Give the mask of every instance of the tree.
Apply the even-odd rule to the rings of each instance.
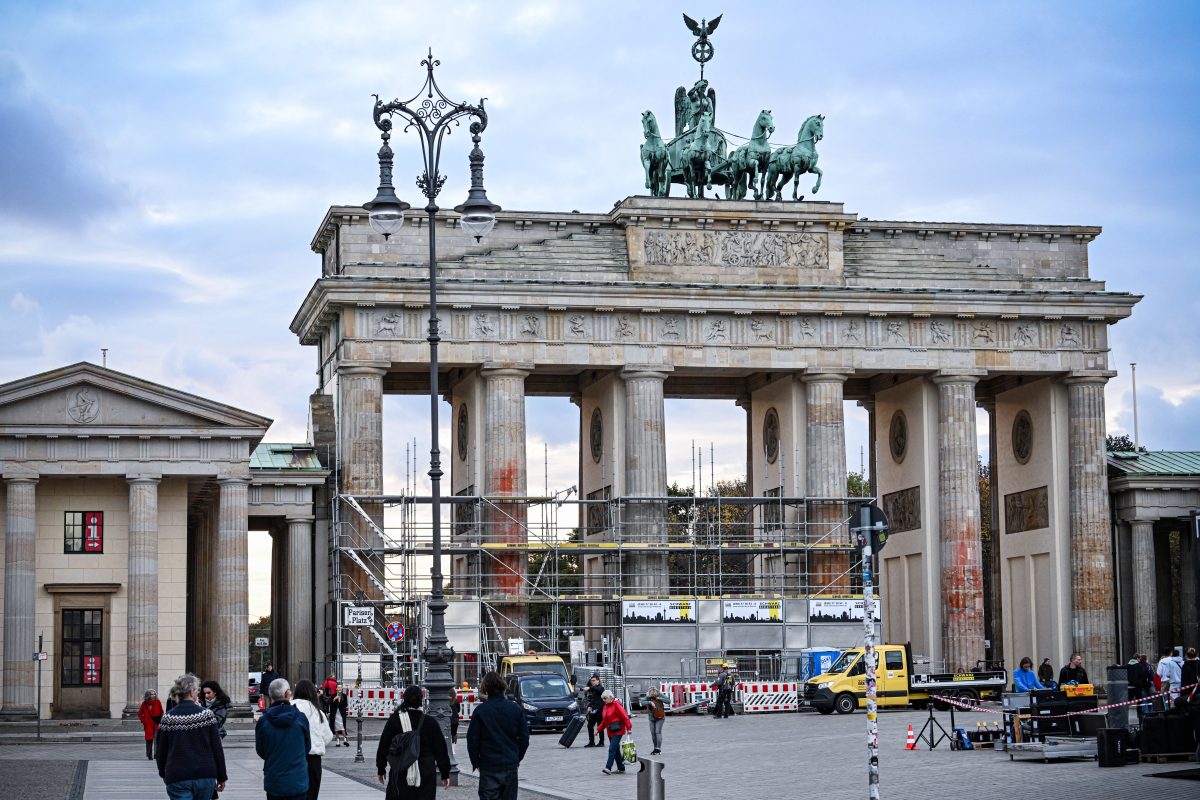
[[[862,472],[849,472],[847,478],[847,497],[866,497],[870,495],[870,486],[869,482]]]
[[[748,544],[752,536],[753,507],[747,502],[720,503],[713,498],[743,498],[749,496],[745,477],[717,481],[710,496],[695,498],[693,487],[681,487],[675,482],[668,487],[668,496],[682,498],[668,505],[668,541],[693,544],[701,548],[693,551],[672,551],[667,558],[671,593],[691,595],[711,595],[753,591],[753,580],[749,572],[750,556],[743,553],[727,553],[720,549],[729,545]]]
[[[248,629],[248,648],[250,671],[258,671],[262,665],[272,660],[271,649],[255,647],[254,640],[259,636],[268,637],[272,636],[272,620],[271,615],[265,615],[250,623]]]
[[[1136,446],[1132,439],[1127,434],[1115,435],[1110,434],[1106,436],[1106,451],[1110,453],[1117,452],[1147,452],[1145,447]]]

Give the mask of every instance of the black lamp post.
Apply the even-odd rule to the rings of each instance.
[[[393,114],[399,114],[406,122],[403,131],[415,128],[420,138],[424,169],[415,182],[427,200],[424,210],[428,216],[429,256],[429,318],[431,445],[429,473],[432,493],[432,556],[430,614],[430,630],[423,656],[426,666],[425,686],[428,693],[428,712],[437,721],[450,749],[450,693],[454,686],[452,670],[453,649],[449,646],[445,628],[445,609],[441,560],[440,492],[439,405],[436,220],[439,209],[435,202],[445,180],[439,169],[443,138],[464,117],[474,117],[469,127],[473,147],[469,155],[471,186],[466,202],[454,209],[460,214],[460,225],[478,241],[493,228],[499,207],[488,200],[483,185],[483,154],[479,146],[481,134],[488,124],[483,99],[476,105],[452,101],[444,95],[434,80],[433,69],[440,64],[430,53],[421,63],[427,70],[427,79],[419,91],[411,100],[383,103],[376,94],[373,117],[384,141],[379,151],[380,184],[375,198],[363,206],[368,210],[370,226],[386,239],[400,230],[408,205],[396,196],[392,182],[393,153],[389,145]],[[457,765],[452,770],[452,781],[457,782]]]

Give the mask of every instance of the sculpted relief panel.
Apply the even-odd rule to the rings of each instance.
[[[734,232],[655,230],[645,232],[644,247],[645,262],[652,265],[673,266],[697,265],[742,268],[767,267],[791,267],[808,270],[829,268],[828,239],[825,233]]]

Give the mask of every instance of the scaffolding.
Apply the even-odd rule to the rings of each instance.
[[[801,598],[861,598],[861,568],[850,527],[866,497],[820,498],[693,496],[573,498],[574,487],[553,495],[530,497],[456,495],[441,497],[444,589],[447,600],[479,611],[455,622],[478,629],[473,652],[457,647],[456,679],[473,681],[518,639],[523,649],[560,653],[569,658],[568,637],[583,636],[586,650],[620,657],[623,599]],[[364,636],[368,648],[381,664],[382,681],[421,681],[419,648],[428,626],[426,603],[432,588],[432,498],[406,492],[400,495],[334,496],[330,597],[338,604],[339,656],[356,653],[356,638],[342,626],[341,606],[366,604],[376,607],[375,624]],[[396,645],[385,635],[388,621],[402,621],[410,635]],[[656,590],[645,592],[647,564],[655,571]],[[784,663],[775,653],[754,657],[756,662]],[[789,671],[781,666],[761,673]]]

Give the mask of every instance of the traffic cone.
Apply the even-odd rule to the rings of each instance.
[[[918,749],[912,725],[910,723],[907,730],[907,736],[905,750],[908,751],[916,751]]]

